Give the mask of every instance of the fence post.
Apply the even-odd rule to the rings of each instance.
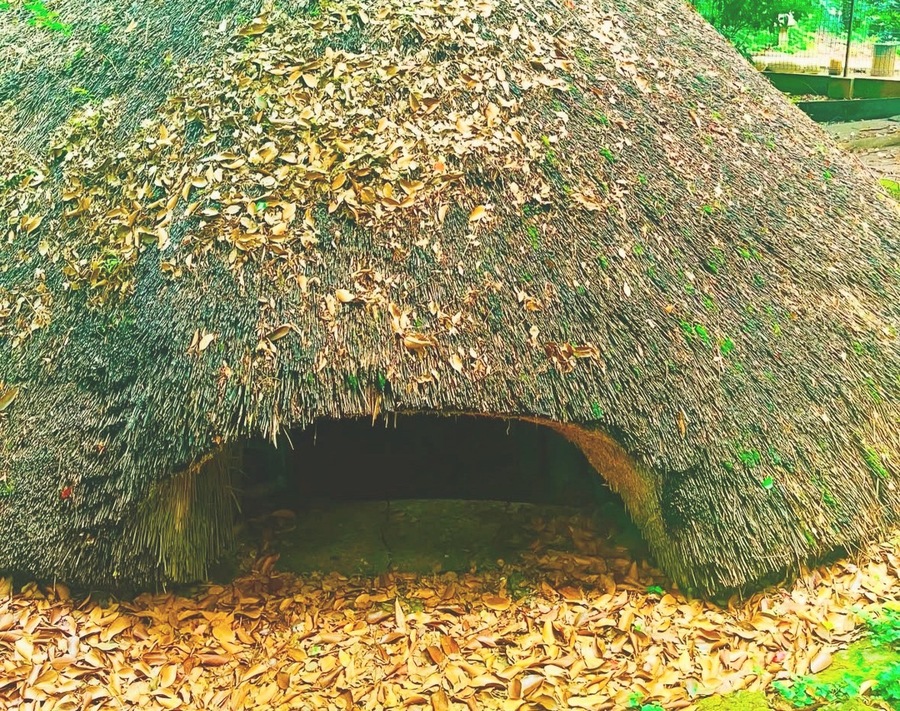
[[[845,79],[848,75],[849,69],[850,54],[852,39],[852,34],[854,18],[855,0],[850,0],[849,13],[849,17],[847,33],[846,53],[845,54],[844,70],[843,75]]]

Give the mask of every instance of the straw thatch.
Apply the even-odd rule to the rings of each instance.
[[[87,584],[138,584],[195,577],[228,542],[229,479],[222,449],[260,433],[272,438],[321,418],[375,417],[390,412],[447,412],[539,420],[573,440],[623,497],[663,567],[684,588],[703,593],[757,584],[839,548],[852,548],[895,522],[899,512],[899,212],[859,167],[750,68],[703,20],[677,0],[557,3],[540,0],[316,0],[268,8],[247,0],[116,4],[106,0],[59,0],[52,5],[69,32],[34,23],[21,5],[0,14],[0,204],[5,233],[0,250],[0,568]]]

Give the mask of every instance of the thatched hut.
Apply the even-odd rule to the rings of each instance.
[[[270,437],[328,418],[379,418],[391,413],[445,413],[538,421],[576,443],[608,484],[620,493],[663,568],[684,589],[700,593],[750,587],[837,549],[851,549],[895,523],[900,509],[900,354],[900,216],[860,167],[782,97],[680,0],[557,3],[540,0],[314,0],[263,7],[257,0],[181,0],[124,6],[107,0],[59,0],[42,16],[18,4],[0,15],[0,446],[0,569],[98,586],[197,579],[230,541],[232,459],[249,436]]]

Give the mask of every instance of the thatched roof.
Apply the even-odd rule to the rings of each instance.
[[[196,576],[226,542],[227,470],[216,451],[259,433],[270,437],[317,420],[424,411],[514,417],[546,422],[576,442],[625,500],[663,567],[684,588],[703,593],[755,584],[837,548],[851,548],[895,522],[900,509],[900,361],[897,332],[900,315],[900,216],[869,178],[679,0],[624,0],[570,5],[531,0],[320,0],[269,11],[250,1],[179,0],[125,7],[107,0],[60,0],[52,5],[71,32],[30,24],[21,6],[0,17],[0,209],[6,233],[0,248],[0,568],[87,584],[145,583]]]

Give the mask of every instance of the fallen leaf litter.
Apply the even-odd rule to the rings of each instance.
[[[809,571],[790,589],[772,589],[725,608],[660,590],[661,575],[649,565],[631,560],[626,550],[578,533],[579,519],[567,523],[576,551],[563,553],[546,545],[560,530],[536,529],[537,537],[524,566],[480,573],[417,575],[394,572],[371,579],[319,573],[302,578],[276,570],[276,555],[262,555],[247,573],[227,585],[207,584],[188,594],[144,594],[133,600],[101,604],[89,598],[78,602],[61,583],[47,589],[32,583],[13,593],[9,580],[0,580],[0,702],[7,708],[59,710],[122,708],[122,704],[150,709],[502,709],[622,709],[637,699],[669,709],[689,708],[700,697],[742,689],[762,689],[773,681],[827,668],[833,651],[859,635],[860,613],[897,597],[898,565],[894,542],[871,546],[859,559]]]

